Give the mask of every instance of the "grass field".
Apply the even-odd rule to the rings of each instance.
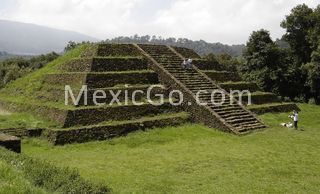
[[[126,137],[116,138],[108,141],[52,147],[44,141],[35,139],[26,139],[23,144],[23,152],[30,156],[48,160],[58,165],[74,167],[78,169],[83,177],[98,183],[103,183],[112,188],[115,193],[133,192],[138,193],[231,193],[316,193],[320,193],[320,106],[300,104],[300,126],[304,131],[280,127],[279,123],[288,121],[288,113],[276,114],[266,114],[261,117],[270,128],[241,137],[217,131],[201,125],[191,125],[161,129],[155,129],[144,132],[138,132],[130,134]]]

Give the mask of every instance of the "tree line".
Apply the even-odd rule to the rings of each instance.
[[[320,5],[313,9],[304,4],[294,7],[280,24],[286,31],[281,40],[287,43],[288,47],[282,47],[271,39],[269,31],[263,29],[253,32],[250,36],[243,54],[243,62],[238,68],[243,78],[249,81],[255,81],[263,90],[274,92],[284,97],[299,101],[307,102],[320,103]]]
[[[244,48],[244,45],[227,45],[217,42],[219,43],[209,43],[203,40],[194,41],[186,38],[163,38],[160,36],[154,36],[156,35],[151,36],[147,35],[143,36],[135,35],[130,37],[122,36],[105,40],[104,43],[130,43],[153,44],[160,44],[176,46],[184,47],[195,50],[197,53],[203,56],[211,53],[218,54],[227,54],[234,57],[239,56],[241,55]]]
[[[2,88],[8,83],[27,74],[36,70],[42,67],[46,64],[55,59],[60,55],[54,52],[43,55],[41,55],[29,58],[17,57],[7,59],[1,62],[0,63],[0,89]]]

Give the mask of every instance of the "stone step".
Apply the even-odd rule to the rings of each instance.
[[[120,56],[137,56],[141,57],[142,55],[140,51],[132,44],[99,44],[98,47],[96,54],[96,56],[104,57],[111,56],[119,57]]]
[[[214,111],[218,113],[228,111],[236,111],[241,110],[243,109],[238,106],[228,106],[226,107],[211,107]]]
[[[243,110],[237,109],[239,110],[234,110],[222,111],[216,112],[223,118],[225,118],[233,116],[239,116],[239,117],[243,115],[247,115],[248,113],[248,112]]]
[[[104,121],[117,120],[126,120],[131,119],[138,118],[142,116],[158,114],[163,113],[178,112],[182,108],[177,106],[173,106],[167,101],[160,106],[156,106],[146,102],[142,105],[138,105],[130,104],[126,105],[124,104],[118,105],[115,103],[114,105],[96,106],[92,106],[75,108],[66,110],[68,111],[66,119],[63,127],[66,128],[79,125],[90,125],[99,123]]]
[[[258,86],[254,83],[246,82],[224,82],[219,84],[221,88],[225,89],[227,91],[234,90],[238,90],[242,91],[245,90],[249,90],[250,92],[254,92],[259,90]]]
[[[97,91],[102,91],[106,94],[102,99],[97,98],[98,103],[110,102],[115,94],[122,103],[126,98],[127,95],[131,101],[133,95],[137,101],[147,97],[148,90],[150,90],[150,95],[151,99],[155,99],[159,98],[156,94],[160,94],[166,96],[167,96],[167,89],[162,85],[118,85],[114,87],[102,88],[87,88],[87,93],[88,105],[94,105],[93,98],[95,91],[97,96],[103,96],[102,92]],[[52,101],[57,102],[65,102],[65,86],[59,86],[47,85],[42,87],[41,92],[40,91],[37,93],[37,97],[42,100]],[[72,93],[75,98],[81,97],[80,100],[79,106],[83,106],[84,102],[85,92],[81,93],[80,92],[79,88],[75,88],[71,87]],[[68,100],[72,103],[72,98],[70,93],[68,93]]]
[[[222,71],[208,70],[203,71],[208,77],[217,82],[226,82],[231,81],[235,82],[237,81],[241,81],[241,78],[238,73],[234,72]]]
[[[69,72],[98,72],[119,71],[123,71],[142,70],[146,70],[149,68],[147,60],[141,57],[92,57],[90,58],[76,58],[72,59],[63,65],[61,66],[61,70]]]
[[[245,128],[247,127],[260,125],[262,124],[256,120],[251,120],[247,121],[243,120],[245,121],[233,123],[229,123],[234,127],[240,127]]]
[[[225,70],[224,67],[217,62],[210,62],[204,59],[197,59],[193,60],[193,65],[194,65],[201,70],[210,70],[223,71]]]
[[[191,49],[180,47],[172,46],[176,51],[177,52],[183,56],[183,57],[188,58],[200,58],[200,57],[196,52]]]
[[[265,128],[265,126],[261,124],[254,124],[256,125],[251,125],[238,127],[234,128],[238,131],[237,132],[241,133],[245,133],[250,131],[258,129]]]
[[[248,112],[244,111],[237,111],[239,112],[231,111],[227,112],[227,111],[225,112],[220,112],[219,115],[224,118],[231,117],[239,117],[244,116],[249,114]]]
[[[263,92],[254,92],[252,93],[251,94],[251,103],[254,104],[262,104],[271,103],[280,102],[279,98],[274,94],[273,93]],[[246,94],[242,95],[242,101],[244,104],[248,104],[249,103],[248,99],[249,94],[245,93]],[[239,95],[235,95],[234,97],[239,100],[241,100],[240,99]]]
[[[141,85],[133,86],[135,85],[131,86],[119,86],[107,88],[105,88],[89,89],[88,92],[87,105],[95,105],[95,103],[93,97],[94,92],[98,90],[104,91],[106,95],[102,98],[95,100],[99,103],[110,103],[112,99],[113,99],[116,94],[117,98],[120,102],[124,102],[127,99],[131,101],[132,101],[133,97],[135,101],[140,101],[143,99],[147,99],[148,95],[148,90],[149,92],[151,100],[152,99],[160,99],[159,95],[161,95],[165,97],[168,97],[168,93],[163,85]],[[83,106],[84,104],[84,97],[82,97],[79,106]],[[80,91],[76,91],[74,95],[78,95]],[[62,96],[64,97],[64,93]]]
[[[121,84],[132,84],[130,85],[137,84],[158,84],[159,82],[157,73],[150,71],[136,71],[128,72],[130,71],[126,71],[122,72],[115,72],[103,74],[99,74],[89,73],[87,76],[86,80],[86,84],[91,88],[97,88],[112,87]]]
[[[290,112],[294,110],[300,111],[298,110],[300,110],[298,106],[294,103],[268,103],[270,104],[253,105],[247,106],[248,109],[253,112],[257,114],[262,114],[272,112]]]
[[[96,125],[76,127],[72,128],[62,129],[50,129],[45,133],[48,140],[52,143],[56,145],[61,145],[71,143],[81,143],[91,141],[104,140],[118,136],[124,135],[130,132],[140,130],[144,130],[150,128],[172,126],[180,125],[185,123],[189,121],[189,114],[184,112],[175,113],[143,117],[134,120],[120,121],[100,123]]]
[[[0,146],[12,151],[19,153],[21,152],[21,139],[17,137],[5,134],[0,132]]]
[[[82,73],[78,72],[72,73],[50,74],[47,74],[45,78],[45,83],[55,85],[66,85],[75,86],[88,85],[89,88],[99,88],[112,87],[116,85],[123,84],[158,84],[159,82],[157,73],[150,71],[125,71],[121,72],[114,72],[96,73],[98,72]]]
[[[247,116],[235,117],[230,117],[224,118],[228,123],[233,124],[249,122],[253,121],[256,122],[258,121],[251,115],[245,115]]]

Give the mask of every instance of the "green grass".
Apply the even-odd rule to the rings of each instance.
[[[87,181],[83,178],[80,175],[76,170],[69,168],[62,167],[58,167],[51,163],[29,157],[24,154],[19,154],[12,152],[0,147],[0,186],[0,192],[2,188],[1,184],[3,181],[4,193],[11,193],[10,187],[15,186],[13,189],[21,189],[21,192],[11,192],[14,193],[35,193],[33,192],[23,191],[24,187],[29,186],[32,190],[32,186],[41,188],[47,192],[52,193],[84,193],[101,194],[106,193],[110,190],[104,185],[93,184]]]
[[[56,124],[44,120],[27,113],[21,113],[3,114],[2,116],[0,112],[0,132],[2,128],[3,129],[28,129],[43,128],[47,128],[52,126],[56,126]]]
[[[276,114],[266,114],[261,117],[270,128],[241,137],[217,131],[201,125],[189,125],[132,133],[127,136],[101,142],[95,142],[54,147],[43,141],[35,139],[28,139],[23,142],[23,152],[32,157],[46,159],[62,166],[76,167],[82,176],[95,182],[105,184],[111,187],[115,193],[124,193],[128,192],[145,193],[256,193],[319,193],[320,187],[320,119],[320,107],[312,105],[300,104],[301,111],[300,116],[300,126],[305,131],[299,131],[281,127],[279,123],[289,121],[288,113]]]
[[[37,187],[36,187],[32,184],[26,179],[24,178],[23,174],[15,169],[10,165],[0,160],[0,194],[4,194],[27,193],[31,193],[35,194],[46,193],[41,189]]]
[[[36,99],[35,93],[41,89],[44,83],[44,79],[46,74],[60,73],[60,69],[59,67],[69,60],[80,56],[83,51],[89,46],[87,45],[82,45],[70,51],[53,61],[49,63],[44,67],[39,70],[29,74],[10,83],[3,89],[1,90],[0,95],[0,99],[3,98],[7,99],[9,97],[13,98],[14,97],[21,102],[28,101],[30,100],[30,98]]]
[[[48,87],[44,80],[46,75],[50,73],[61,73],[60,67],[65,63],[70,60],[74,58],[79,57],[84,50],[89,46],[87,45],[82,45],[66,53],[60,57],[53,61],[47,64],[41,69],[29,74],[10,83],[4,88],[0,90],[0,104],[7,104],[6,108],[10,107],[9,109],[14,111],[22,111],[27,112],[34,113],[37,106],[42,106],[62,108],[68,108],[61,102],[48,102],[47,99],[38,96],[39,93]],[[42,119],[47,120],[46,115],[41,116],[44,117],[40,120],[33,117],[28,114],[16,114],[8,116],[1,116],[0,112],[0,128],[29,127],[36,127],[51,126],[51,124],[48,125],[47,121],[42,121]],[[17,110],[13,107],[19,108]]]

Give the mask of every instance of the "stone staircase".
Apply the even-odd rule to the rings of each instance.
[[[195,67],[189,70],[183,69],[181,65],[183,57],[176,52],[173,48],[163,45],[156,45],[138,44],[137,46],[141,51],[150,61],[153,68],[158,74],[162,83],[169,86],[172,89],[178,89],[184,94],[185,98],[184,106],[191,112],[195,120],[202,122],[212,127],[216,127],[220,129],[238,134],[245,133],[257,129],[264,128],[265,126],[258,118],[235,100],[230,98],[228,94],[217,85],[207,76]],[[207,105],[198,105],[196,97],[198,90],[208,90],[206,91],[221,90],[226,94],[226,100],[220,105],[214,104],[211,100],[211,94],[207,93],[202,93],[198,96],[201,101],[207,103]],[[222,94],[214,94],[214,102],[221,102],[222,98]],[[234,101],[233,104],[230,100]]]
[[[277,95],[269,92],[264,92],[258,87],[256,83],[249,82],[243,81],[239,74],[236,72],[225,71],[221,65],[217,63],[210,62],[200,57],[196,52],[191,49],[178,47],[172,47],[174,50],[185,58],[192,58],[195,66],[202,72],[206,74],[209,78],[215,82],[222,88],[227,91],[232,90],[249,90],[251,93],[251,105],[247,104],[248,100],[248,96],[244,95],[242,97],[242,101],[246,106],[249,110],[257,114],[261,114],[271,112],[289,112],[293,110],[299,110],[299,107],[295,103],[289,102],[281,102]],[[239,96],[236,95],[235,98],[239,99]]]

